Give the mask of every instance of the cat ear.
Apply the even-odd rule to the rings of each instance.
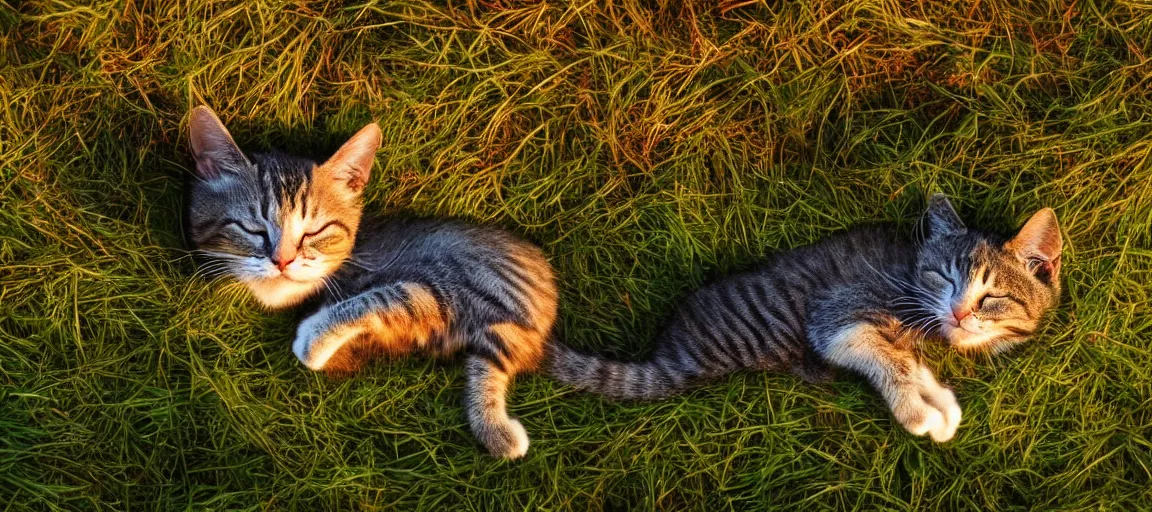
[[[361,129],[339,148],[340,149],[319,168],[335,179],[344,182],[349,189],[354,192],[360,192],[368,181],[376,153],[382,142],[382,133],[377,123],[371,123]]]
[[[195,173],[201,178],[207,180],[217,179],[227,172],[237,172],[250,166],[250,164],[234,141],[226,128],[213,111],[209,107],[201,105],[193,109],[190,115],[190,139],[192,152],[196,162]]]
[[[1062,248],[1062,240],[1055,212],[1050,208],[1044,208],[1033,214],[1016,235],[1005,244],[1005,248],[1013,252],[1022,263],[1035,275],[1042,280],[1049,282],[1055,280],[1058,276],[1060,268]]]
[[[945,195],[939,193],[932,195],[928,202],[928,206],[925,214],[929,238],[934,238],[943,235],[959,233],[966,229],[959,216]]]

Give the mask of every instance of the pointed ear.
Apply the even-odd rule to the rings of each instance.
[[[217,179],[227,172],[237,172],[250,165],[228,131],[216,115],[209,107],[201,105],[193,109],[190,115],[190,139],[192,151],[196,162],[196,174],[201,178],[207,180]]]
[[[1059,273],[1062,249],[1062,240],[1055,212],[1050,208],[1044,208],[1033,214],[1016,235],[1004,245],[1006,249],[1013,252],[1021,262],[1025,264],[1031,272],[1043,281],[1050,283],[1057,278]]]
[[[319,168],[336,180],[344,183],[353,192],[360,192],[368,181],[377,151],[381,144],[383,138],[378,124],[373,123],[366,125],[341,146],[339,150]]]
[[[960,218],[945,195],[937,193],[930,197],[925,214],[925,220],[929,238],[935,238],[939,236],[958,233],[966,229]]]

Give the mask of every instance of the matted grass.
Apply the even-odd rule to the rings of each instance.
[[[1152,250],[1152,8],[1142,2],[883,2],[620,2],[469,4],[274,2],[44,1],[0,3],[0,503],[15,509],[624,509],[1147,509],[1152,507],[1152,317],[1149,313]],[[681,397],[650,404],[618,404],[573,391],[537,374],[520,379],[510,402],[534,441],[525,460],[505,463],[482,454],[462,418],[460,367],[418,359],[375,367],[355,379],[334,381],[305,371],[289,351],[294,315],[264,313],[237,287],[195,279],[181,233],[182,186],[188,172],[185,113],[200,102],[212,105],[247,148],[285,147],[323,156],[363,123],[378,120],[386,136],[368,196],[370,209],[457,217],[504,226],[541,243],[562,277],[562,334],[576,347],[639,356],[678,297],[712,277],[754,264],[763,252],[807,243],[858,222],[911,220],[927,191],[945,191],[974,225],[1009,229],[1042,205],[1056,208],[1065,234],[1065,302],[1035,343],[1004,357],[967,359],[932,345],[924,351],[944,382],[955,387],[966,415],[956,440],[942,446],[905,434],[860,379],[810,387],[787,375],[739,374]]]

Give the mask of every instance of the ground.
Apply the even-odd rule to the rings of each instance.
[[[754,509],[1147,509],[1152,507],[1152,317],[1149,310],[1152,257],[1152,8],[1138,1],[1074,2],[695,1],[553,2],[284,2],[0,1],[0,503],[19,509],[699,510]],[[966,414],[956,440],[941,445],[903,432],[863,381],[850,378],[814,387],[787,375],[741,374],[655,404],[615,404],[531,374],[518,380],[510,402],[533,440],[525,460],[490,459],[467,431],[459,365],[418,359],[377,365],[355,378],[335,380],[307,371],[292,355],[293,314],[264,312],[238,286],[196,278],[182,232],[183,189],[190,170],[186,114],[199,103],[214,106],[241,144],[254,149],[279,147],[324,157],[365,122],[379,121],[385,138],[367,195],[369,209],[459,218],[506,227],[540,244],[557,269],[562,289],[561,333],[575,347],[640,357],[679,296],[713,277],[754,265],[765,253],[796,246],[859,223],[890,221],[909,226],[929,192],[945,191],[971,225],[1009,230],[1044,205],[1056,209],[1065,235],[1064,300],[1041,335],[1020,350],[998,357],[965,357],[933,344],[923,355],[958,396]]]

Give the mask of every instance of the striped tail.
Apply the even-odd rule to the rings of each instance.
[[[676,361],[658,356],[648,361],[631,363],[618,361],[580,352],[554,341],[550,344],[547,364],[549,373],[560,382],[585,390],[621,400],[651,400],[674,395],[683,390],[696,376],[681,369]]]

